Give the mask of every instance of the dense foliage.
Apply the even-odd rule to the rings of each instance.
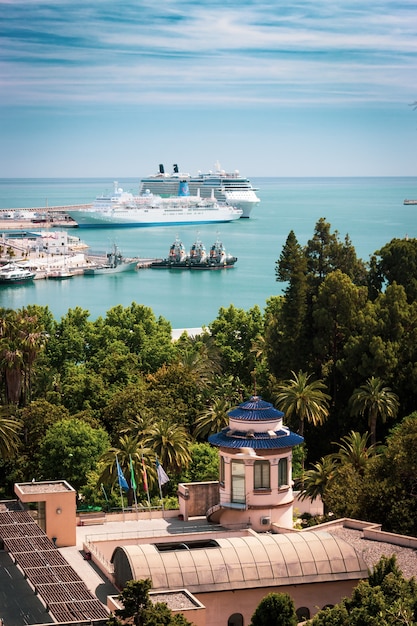
[[[178,480],[211,480],[216,478],[216,456],[206,445],[208,435],[226,426],[228,410],[256,392],[286,412],[286,424],[304,434],[306,443],[298,465],[305,468],[304,487],[324,496],[327,507],[338,515],[360,515],[393,530],[417,533],[411,509],[417,495],[415,461],[411,450],[417,449],[416,415],[417,395],[417,239],[391,240],[366,263],[359,259],[348,236],[342,239],[322,217],[317,223],[312,237],[303,247],[291,230],[276,263],[276,279],[284,284],[284,295],[270,297],[263,312],[256,306],[246,312],[232,305],[222,309],[202,335],[172,342],[170,323],[142,305],[116,306],[94,322],[82,308],[71,309],[58,322],[46,307],[32,306],[17,310],[0,308],[0,487],[4,496],[13,495],[13,481],[56,478],[61,471],[81,491],[86,505],[115,506],[120,498],[115,454],[128,483],[127,501],[159,502],[156,456],[171,480],[163,486],[163,496],[174,496]],[[358,441],[345,441],[355,433],[370,452],[364,467],[350,469],[338,446],[361,445]],[[346,497],[350,494],[366,494],[369,480],[372,488],[366,497]],[[63,435],[61,456],[59,452],[58,433]]]
[[[252,617],[250,626],[296,626],[298,622],[296,615],[294,603],[292,599],[288,594],[280,593],[271,593],[264,597],[256,609]]]
[[[309,624],[316,626],[392,626],[402,624],[408,626],[415,626],[417,622],[417,584],[414,578],[407,580],[403,577],[396,564],[395,556],[389,558],[383,557],[375,567],[368,580],[360,582],[350,598],[346,598],[339,604],[332,608],[328,608],[319,612]]]

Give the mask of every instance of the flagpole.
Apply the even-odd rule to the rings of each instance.
[[[161,503],[162,512],[163,518],[164,516],[164,507],[162,489],[162,485],[167,483],[168,481],[169,483],[169,478],[162,466],[159,462],[157,455],[156,457],[156,461],[157,475],[159,487]]]
[[[143,454],[142,452],[142,463],[143,481],[147,495],[148,504],[150,515],[151,513],[151,505],[150,501],[149,488],[147,476],[146,467]]]
[[[134,492],[134,498],[136,513],[136,518],[138,521],[138,511],[137,502],[136,487],[137,489],[136,481],[134,476],[133,465],[131,455],[129,455],[130,462],[131,480],[131,486]]]
[[[104,487],[103,483],[101,483],[101,488],[105,498],[107,507],[107,511],[110,512],[110,509],[108,497]]]
[[[161,502],[162,516],[164,519],[164,505],[162,491],[162,487],[160,478],[158,470],[158,457],[156,456],[157,476],[159,488],[160,498]]]
[[[122,506],[123,520],[124,522],[125,520],[125,516],[124,505],[122,489],[119,472],[120,464],[119,466],[118,457],[116,453],[116,462],[118,475],[118,479],[120,494]]]

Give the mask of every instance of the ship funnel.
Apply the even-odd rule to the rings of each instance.
[[[182,181],[179,183],[178,196],[184,197],[185,196],[190,196],[188,181]]]
[[[159,164],[159,170],[160,174],[164,174],[165,173],[164,166],[163,164]]]
[[[173,172],[177,174],[179,173],[178,166],[179,165],[175,164],[173,166]]]

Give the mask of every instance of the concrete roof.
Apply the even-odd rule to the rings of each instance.
[[[41,494],[63,492],[72,492],[76,491],[65,481],[63,480],[59,480],[55,481],[32,482],[26,483],[15,483],[15,492],[22,494]]]
[[[132,578],[138,579],[151,578],[154,590],[186,588],[192,593],[228,590],[257,587],[278,586],[366,578],[369,572],[363,560],[347,542],[326,532],[308,532],[310,533],[266,534],[216,539],[217,547],[183,549],[159,552],[155,544],[127,545],[116,548],[112,556],[117,584],[123,586],[126,581]]]

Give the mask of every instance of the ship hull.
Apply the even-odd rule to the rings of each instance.
[[[134,260],[136,261],[122,263],[114,267],[93,267],[84,269],[84,275],[93,275],[116,274],[128,271],[134,270],[137,266],[138,260]]]
[[[158,208],[133,207],[104,210],[89,209],[69,212],[80,228],[123,226],[128,227],[136,227],[176,225],[183,225],[201,223],[231,222],[240,219],[242,212],[230,206],[218,207],[186,207]]]

